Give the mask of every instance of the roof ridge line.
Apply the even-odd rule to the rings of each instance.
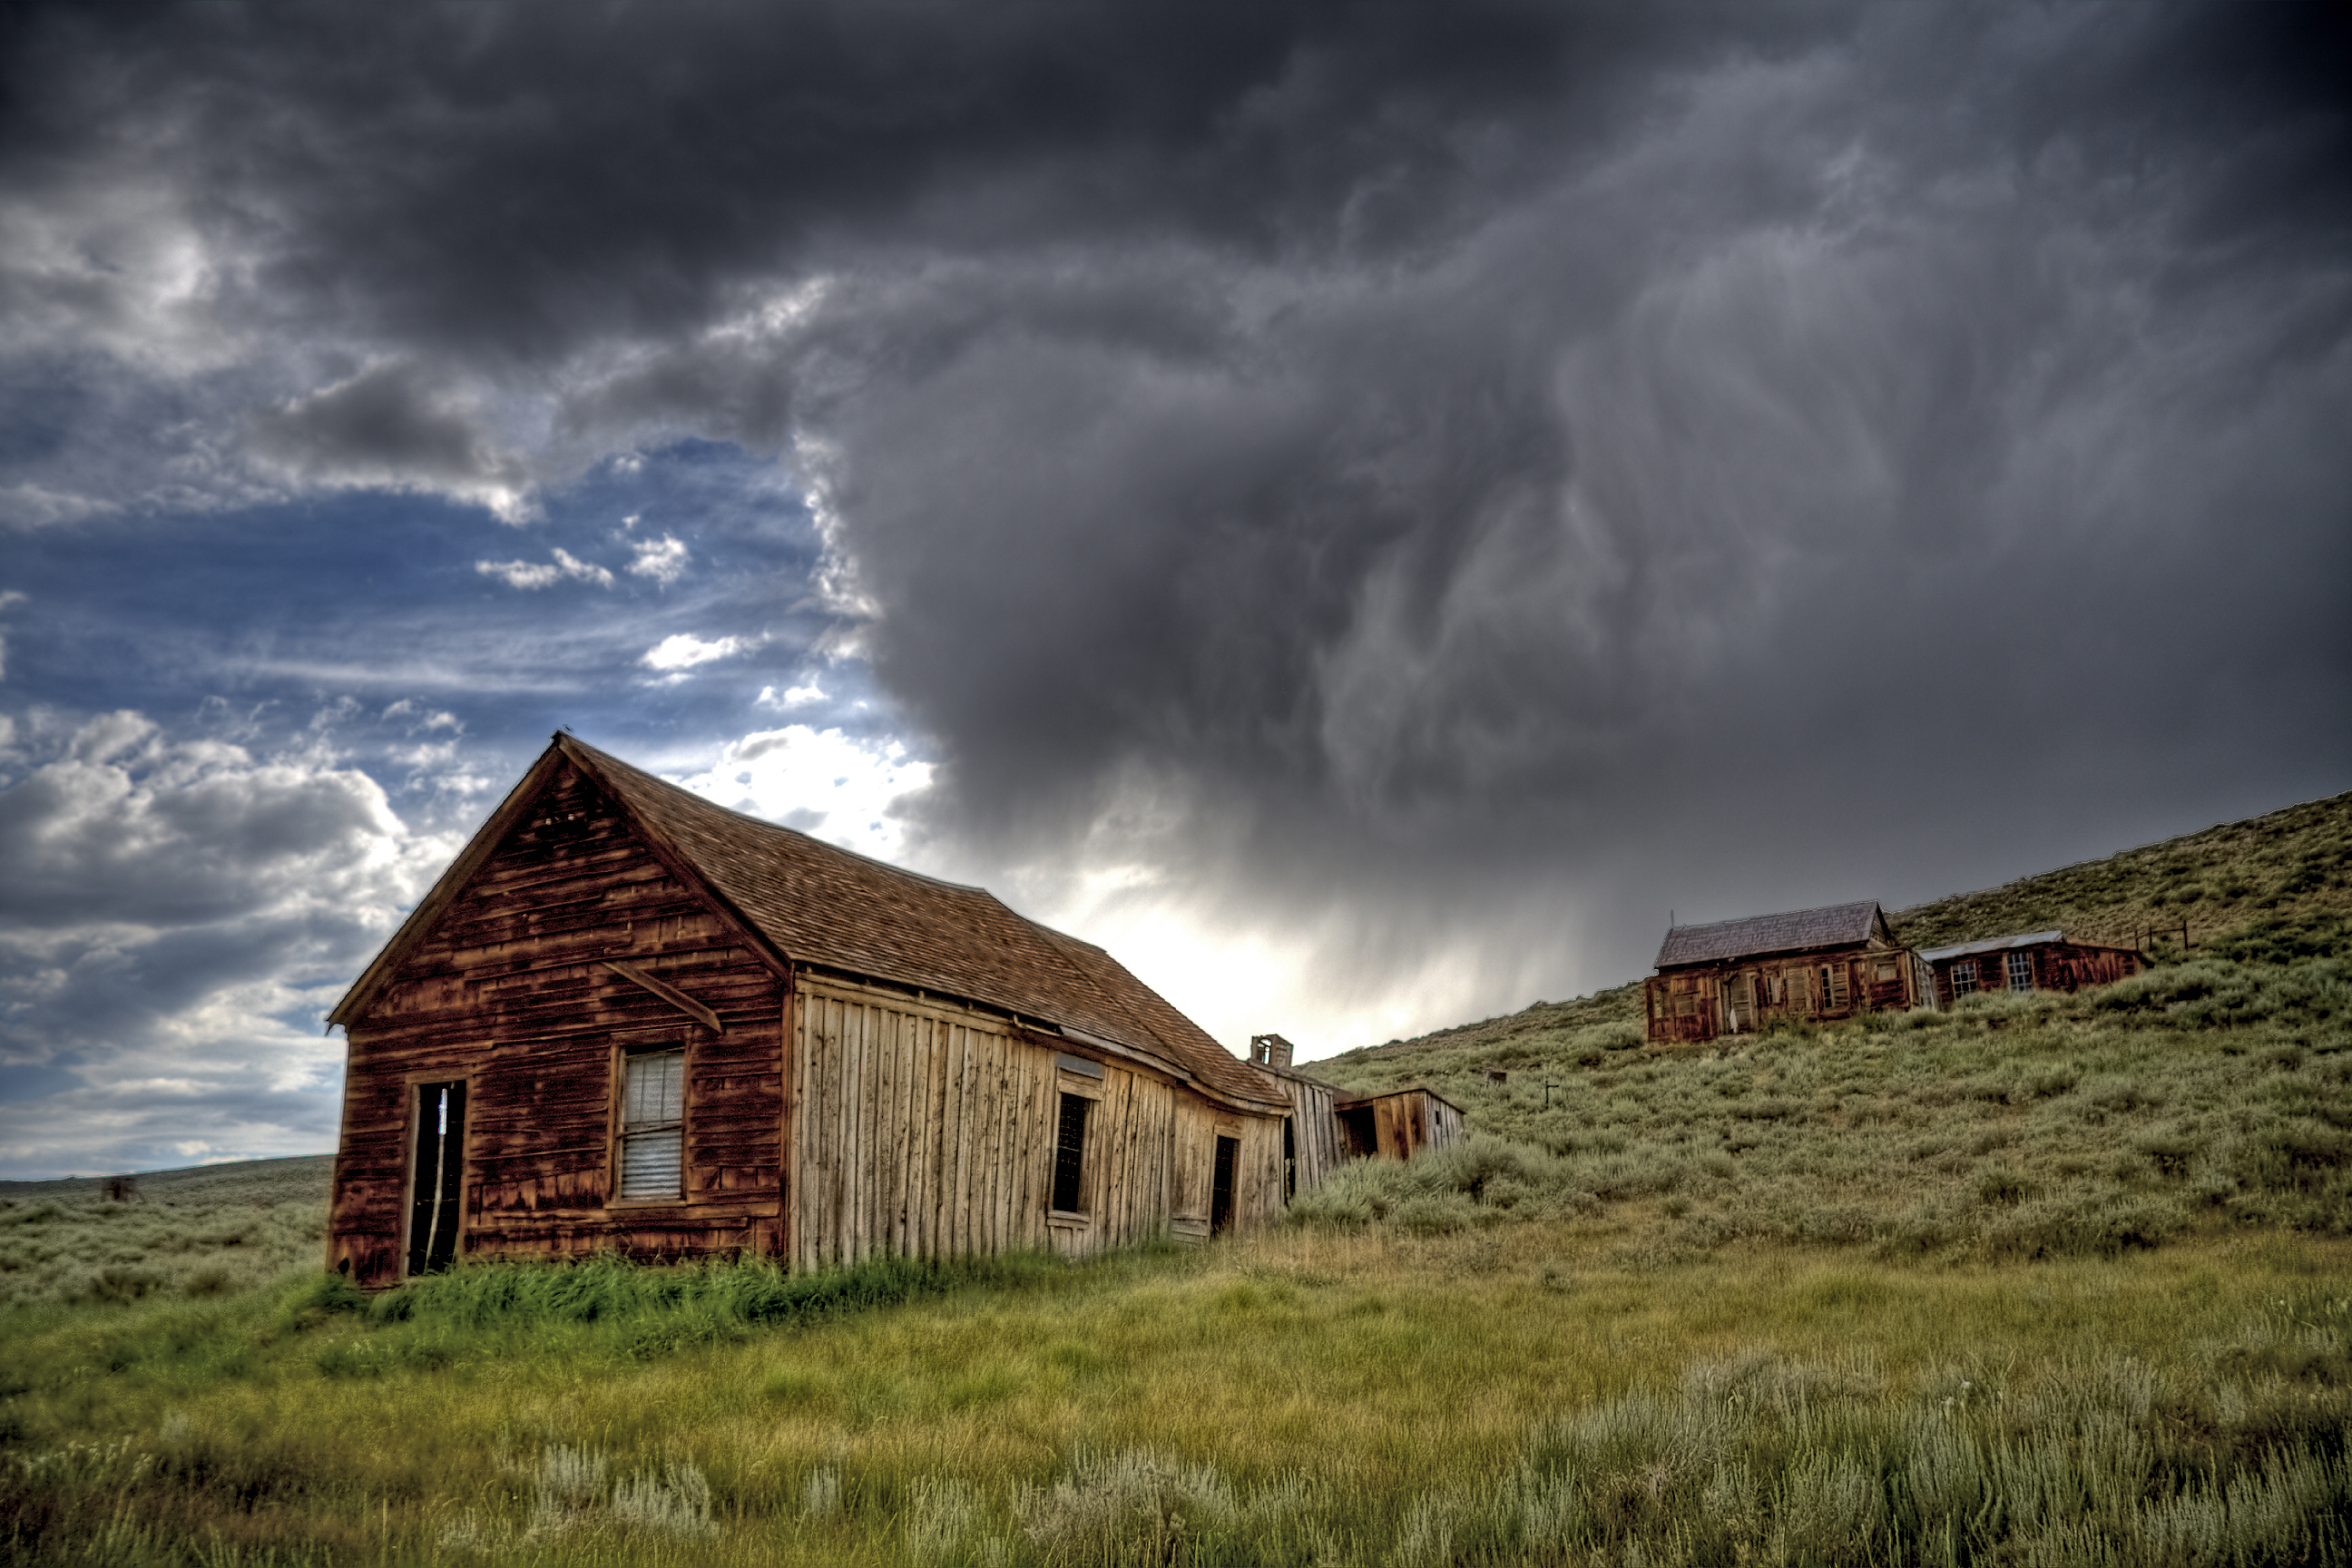
[[[898,876],[957,891],[984,895],[1018,917],[1026,920],[983,885],[959,883],[890,862],[770,819],[727,806],[680,784],[608,753],[566,732],[560,737],[565,743],[589,752],[601,761],[632,771],[682,793],[705,806],[764,829],[789,834]]]

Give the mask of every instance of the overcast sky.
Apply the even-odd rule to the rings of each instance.
[[[2342,5],[1019,4],[0,7],[0,1177],[87,1173],[332,1148],[342,1047],[322,1016],[557,726],[725,802],[999,894],[1029,915],[1101,942],[1232,1047],[1275,1028],[1315,1056],[1611,985],[1643,973],[1666,925],[1869,897],[1895,908],[2352,786],[2352,26]]]

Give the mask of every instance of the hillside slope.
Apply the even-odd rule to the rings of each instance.
[[[2147,945],[2160,959],[2183,956],[2179,935],[2185,925],[2192,952],[2254,924],[2318,915],[2352,916],[2352,791],[1972,892],[1955,894],[1890,913],[1897,940],[1922,949],[2055,927],[2087,941]],[[1348,1076],[1369,1058],[1420,1058],[1431,1051],[1475,1051],[1481,1066],[1548,1061],[1564,1036],[1642,1016],[1643,982],[1638,979],[1573,1000],[1535,1003],[1522,1012],[1444,1028],[1411,1039],[1359,1048],[1308,1065],[1318,1075],[1352,1087],[1373,1087]]]
[[[1425,1084],[1465,1110],[1474,1128],[1502,1140],[1410,1167],[1359,1165],[1297,1206],[1302,1219],[1391,1218],[1433,1230],[1490,1223],[1510,1211],[1580,1215],[1626,1237],[1634,1251],[1704,1251],[1741,1239],[1869,1244],[1884,1253],[2041,1258],[2152,1245],[2206,1223],[2352,1231],[2352,799],[2344,795],[1899,913],[1896,929],[1912,942],[1956,942],[2053,924],[2106,936],[2172,917],[2175,934],[2148,974],[2082,995],[1980,994],[1950,1013],[1877,1014],[1827,1026],[1780,1027],[1697,1047],[1644,1049],[1639,983],[1308,1065],[1316,1074],[1360,1091]],[[2192,948],[2179,947],[2180,910],[2189,911]]]

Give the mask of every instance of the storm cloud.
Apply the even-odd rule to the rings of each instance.
[[[1638,973],[1664,923],[1864,896],[1900,904],[2344,787],[2352,732],[2352,28],[2341,5],[466,5],[352,12],[276,6],[14,11],[0,119],[0,501],[20,531],[134,517],[162,528],[340,490],[443,499],[483,513],[445,563],[551,617],[562,592],[638,593],[640,681],[613,723],[653,727],[662,682],[744,668],[740,711],[698,709],[659,730],[665,758],[724,798],[783,690],[870,689],[875,706],[821,732],[929,769],[891,842],[1105,942],[1225,1037],[1273,1026],[1327,1050]],[[793,490],[765,569],[660,519],[519,547],[516,536],[614,465],[700,443],[750,454]],[[725,570],[778,618],[657,622]],[[538,737],[469,715],[467,768],[517,771]]]

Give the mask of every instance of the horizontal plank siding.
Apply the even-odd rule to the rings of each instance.
[[[783,1172],[782,979],[669,871],[608,800],[576,773],[568,773],[517,823],[349,1028],[345,1115],[330,1220],[329,1262],[370,1287],[399,1279],[408,1148],[409,1084],[446,1078],[469,1081],[461,1183],[461,1256],[569,1256],[602,1248],[661,1258],[738,1252],[772,1233]],[[682,1132],[685,1192],[670,1205],[614,1206],[614,1080],[616,1055],[631,1049],[684,1049],[688,1108]],[[621,960],[712,1010],[723,1026],[716,1033],[604,965]]]

